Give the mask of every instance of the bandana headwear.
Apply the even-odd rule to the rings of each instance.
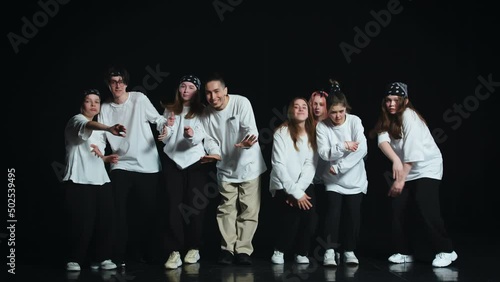
[[[386,95],[394,95],[404,97],[408,97],[408,95],[407,84],[400,82],[395,82],[391,83],[387,86]]]
[[[96,94],[94,95],[100,96],[100,94],[99,90],[95,89],[87,89],[82,92],[82,93],[84,97],[91,94]]]
[[[330,95],[335,95],[342,92],[339,85],[338,81],[330,79],[330,89],[329,91]]]
[[[179,83],[180,84],[185,81],[193,83],[196,86],[197,90],[200,90],[201,83],[198,77],[197,77],[193,75],[186,75],[182,77]]]

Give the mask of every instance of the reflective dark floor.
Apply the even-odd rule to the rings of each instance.
[[[19,281],[108,281],[119,282],[132,281],[136,282],[143,281],[184,281],[258,282],[265,281],[286,281],[290,282],[311,281],[405,281],[420,282],[443,281],[458,281],[487,282],[500,281],[500,264],[498,238],[484,237],[465,237],[456,241],[456,250],[459,256],[453,264],[444,268],[432,268],[430,261],[420,260],[412,263],[394,265],[387,262],[385,255],[369,252],[365,253],[359,252],[358,257],[361,263],[356,267],[348,266],[342,263],[337,267],[325,267],[321,265],[321,254],[310,255],[310,265],[296,265],[288,256],[284,265],[274,265],[269,261],[272,254],[253,256],[253,266],[223,266],[216,264],[216,257],[212,255],[204,255],[198,264],[186,264],[175,270],[165,270],[162,263],[142,264],[129,264],[126,268],[109,271],[95,270],[86,267],[79,272],[68,272],[59,266],[41,264],[37,265],[24,265],[18,266],[15,277]]]

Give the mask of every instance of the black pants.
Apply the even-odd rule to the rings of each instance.
[[[327,203],[325,220],[324,224],[326,249],[338,249],[342,244],[342,249],[345,251],[354,251],[357,245],[359,234],[361,219],[361,205],[364,193],[360,193],[351,195],[344,195],[331,191],[327,191],[326,194]],[[341,225],[341,220],[343,220],[343,224]],[[340,232],[341,227],[342,227],[342,232]]]
[[[157,229],[157,211],[156,207],[157,199],[157,192],[159,180],[159,173],[140,173],[116,169],[117,170],[111,170],[110,175],[113,187],[113,194],[115,201],[115,221],[116,221],[114,254],[117,261],[122,261],[129,258],[133,260],[145,258],[152,258],[153,254],[153,249],[156,244],[155,236]]]
[[[166,224],[164,239],[164,246],[167,253],[174,251],[182,251],[192,249],[200,249],[202,244],[203,228],[203,223],[205,210],[209,203],[209,199],[207,195],[208,165],[203,164],[199,161],[184,169],[180,169],[172,159],[165,157],[163,168],[165,178],[167,207]]]
[[[315,190],[313,185],[310,185],[308,189],[304,192],[312,198],[310,200],[313,206],[310,210],[302,210],[296,207],[292,207],[285,202],[289,195],[283,190],[277,190],[273,199],[276,209],[275,225],[276,229],[275,234],[275,248],[282,252],[292,251],[296,254],[306,256],[310,250],[311,238],[314,233],[316,220],[315,219],[316,214],[315,207]]]
[[[110,259],[112,255],[112,227],[113,199],[112,188],[110,183],[99,185],[77,184],[70,181],[63,183],[65,190],[65,208],[67,221],[68,247],[68,262],[77,262],[80,264],[88,263],[90,259],[100,262],[106,259]],[[89,250],[92,241],[95,242],[95,249]],[[92,253],[96,257],[90,257]]]
[[[412,232],[411,227],[415,225],[416,219],[419,218],[423,229],[436,253],[443,252],[453,252],[452,243],[447,234],[440,210],[439,191],[440,180],[427,178],[422,178],[415,180],[406,182],[401,194],[392,200],[393,215],[392,222],[392,244],[396,253],[409,254],[413,253],[411,246],[411,242]],[[416,209],[410,211],[410,207]]]

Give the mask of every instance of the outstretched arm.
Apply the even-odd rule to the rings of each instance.
[[[120,124],[116,124],[112,126],[108,126],[98,122],[94,121],[90,121],[85,124],[85,128],[92,130],[100,130],[109,132],[114,135],[116,136],[125,137],[126,135],[126,127]]]

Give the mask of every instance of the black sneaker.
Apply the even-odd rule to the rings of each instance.
[[[222,250],[218,260],[218,264],[227,265],[229,265],[233,263],[234,259],[234,257],[232,253],[226,250]]]
[[[239,265],[250,265],[252,264],[252,260],[250,256],[250,255],[244,253],[240,253],[236,255],[236,263]]]

